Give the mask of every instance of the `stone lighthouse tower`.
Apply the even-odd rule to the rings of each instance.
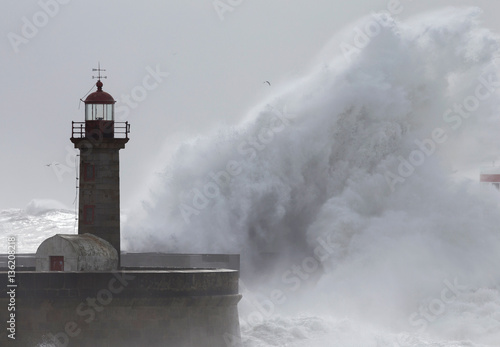
[[[119,169],[119,150],[124,148],[129,139],[128,135],[130,130],[128,122],[114,122],[114,107],[115,101],[111,95],[102,90],[103,86],[101,79],[100,72],[105,70],[96,69],[99,73],[98,80],[96,84],[97,90],[87,96],[84,101],[85,107],[85,122],[72,122],[72,133],[71,142],[80,150],[78,235],[89,233],[99,237],[109,242],[117,251],[120,256],[120,192]]]

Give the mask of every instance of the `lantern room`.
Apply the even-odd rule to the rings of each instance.
[[[102,120],[107,121],[114,121],[114,105],[116,101],[113,98],[110,94],[103,91],[102,88],[103,84],[99,79],[96,85],[98,90],[88,95],[84,102],[85,104],[85,120],[88,121]]]
[[[103,137],[114,138],[114,107],[115,101],[111,95],[102,90],[103,84],[99,79],[96,84],[97,89],[98,90],[88,95],[84,102],[85,104],[85,131],[88,137],[93,137],[98,138]]]
[[[114,117],[114,105],[116,102],[110,94],[102,90],[103,84],[99,78],[96,84],[97,90],[88,95],[85,100],[81,100],[85,105],[85,122],[72,122],[72,139],[79,138],[85,138],[93,140],[93,146],[104,138],[111,139],[117,138],[128,138],[128,134],[130,130],[129,122],[115,122]],[[103,71],[105,70],[95,69],[97,71]]]

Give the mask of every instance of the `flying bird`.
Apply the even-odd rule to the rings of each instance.
[[[265,84],[266,82],[270,87],[271,85],[271,83],[270,82],[266,80],[267,81],[262,82]]]

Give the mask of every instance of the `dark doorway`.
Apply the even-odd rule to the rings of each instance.
[[[64,257],[62,256],[50,256],[50,271],[64,271]]]

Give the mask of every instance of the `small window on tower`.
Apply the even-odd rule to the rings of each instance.
[[[84,164],[84,168],[83,177],[84,181],[94,181],[95,179],[95,165],[91,164]]]
[[[86,224],[93,224],[94,222],[95,205],[84,205],[83,212],[83,223]]]

